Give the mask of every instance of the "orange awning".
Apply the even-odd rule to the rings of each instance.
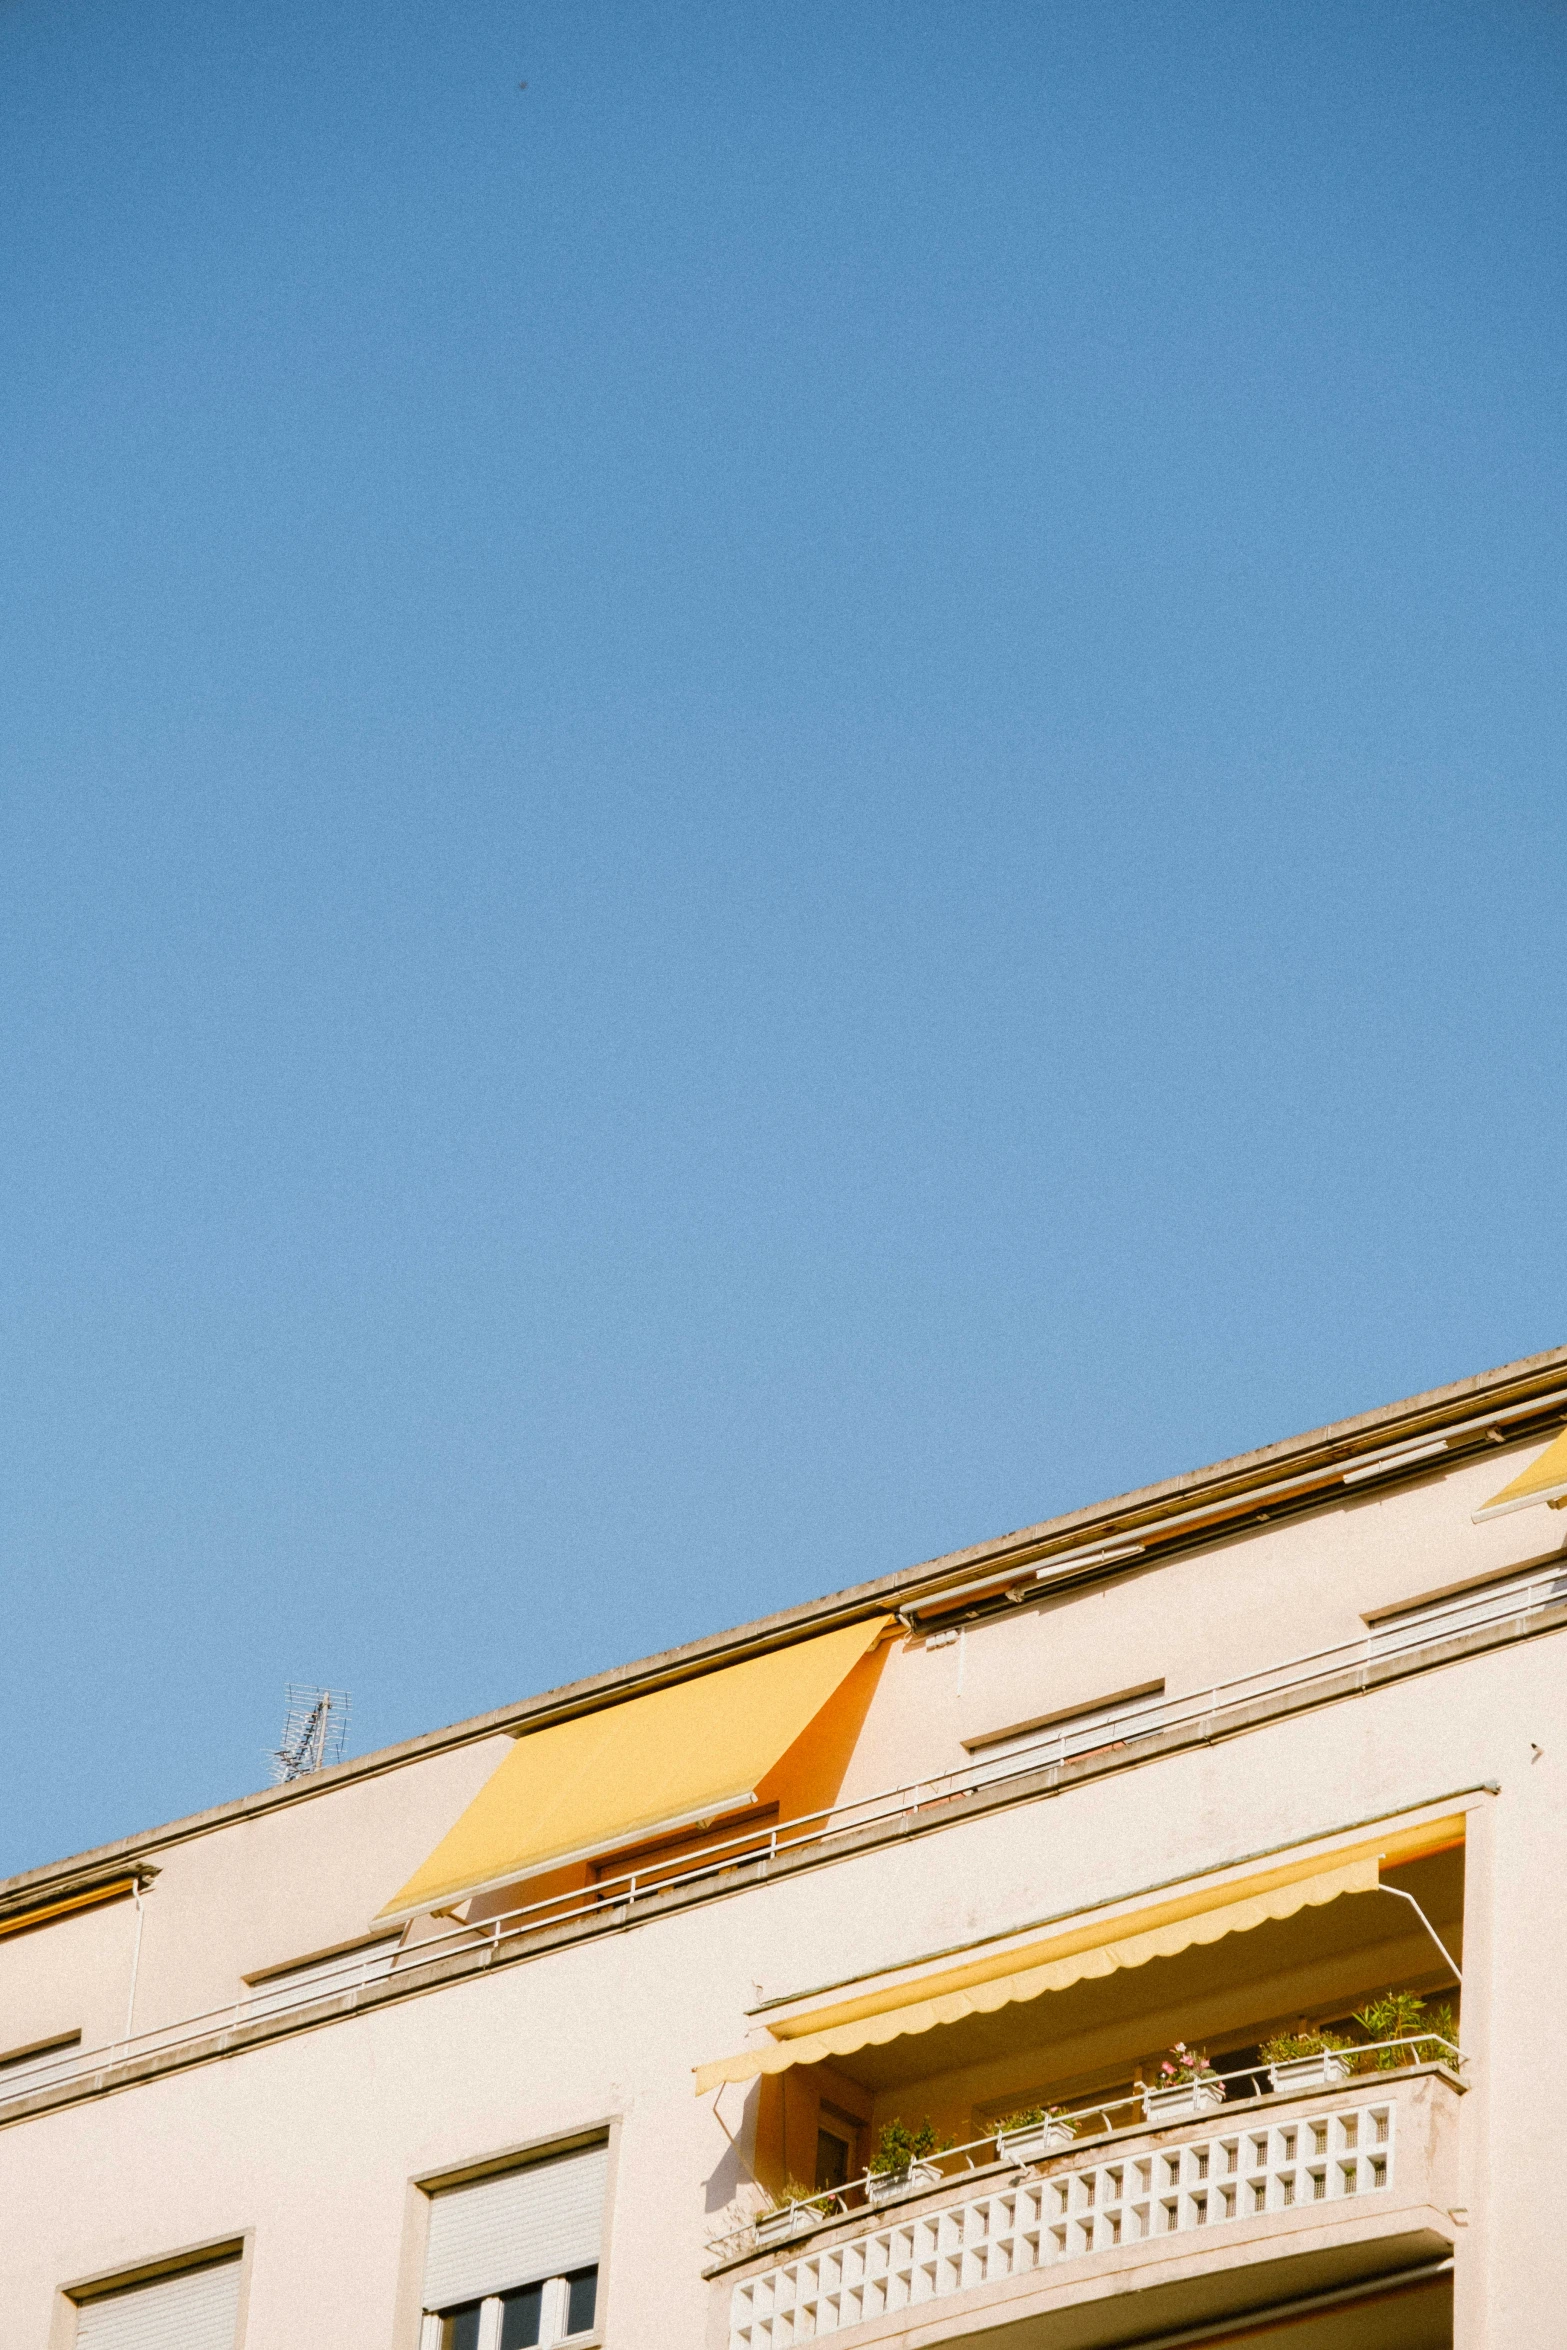
[[[428,1859],[378,1915],[384,1920],[405,1919],[489,1889],[744,1809],[754,1801],[758,1784],[794,1743],[893,1620],[883,1614],[524,1734]]]

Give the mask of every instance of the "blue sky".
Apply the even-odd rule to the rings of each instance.
[[[0,1549],[9,1711],[0,1867],[19,1868],[261,1785],[288,1678],[348,1685],[355,1751],[1562,1340],[1567,12],[1553,5],[1082,3],[407,5],[10,0],[0,11]]]

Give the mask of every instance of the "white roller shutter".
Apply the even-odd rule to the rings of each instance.
[[[351,1990],[384,1978],[391,1974],[401,1937],[394,1934],[370,1946],[307,1963],[267,1977],[250,1988],[245,2001],[245,2019],[258,2018]]]
[[[78,2350],[233,2350],[238,2314],[240,2262],[236,2259],[88,2301],[79,2308],[76,2341]]]
[[[432,2198],[424,2296],[425,2309],[439,2310],[598,2262],[607,2171],[607,2148],[602,2145],[557,2156],[439,2192]]]

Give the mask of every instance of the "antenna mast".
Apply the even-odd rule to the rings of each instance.
[[[269,1753],[273,1785],[285,1784],[339,1762],[343,1756],[350,1702],[347,1691],[290,1683],[285,1690],[285,1720],[279,1745]]]

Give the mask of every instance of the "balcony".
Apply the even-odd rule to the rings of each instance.
[[[999,2350],[1034,2342],[1033,2321],[1048,2319],[1051,2350],[1094,2350],[1400,2279],[1420,2288],[1426,2316],[1396,2338],[1422,2347],[1449,2341],[1441,2269],[1452,2251],[1460,2077],[1450,2064],[1425,2062],[1299,2095],[1258,2096],[1177,2125],[1107,2127],[1034,2165],[982,2164],[883,2210],[853,2208],[853,2189],[822,2222],[805,2206],[796,2221],[811,2237],[767,2253],[724,2246],[713,2275],[728,2302],[726,2350],[777,2350],[841,2334],[844,2350],[901,2350],[960,2341]]]

